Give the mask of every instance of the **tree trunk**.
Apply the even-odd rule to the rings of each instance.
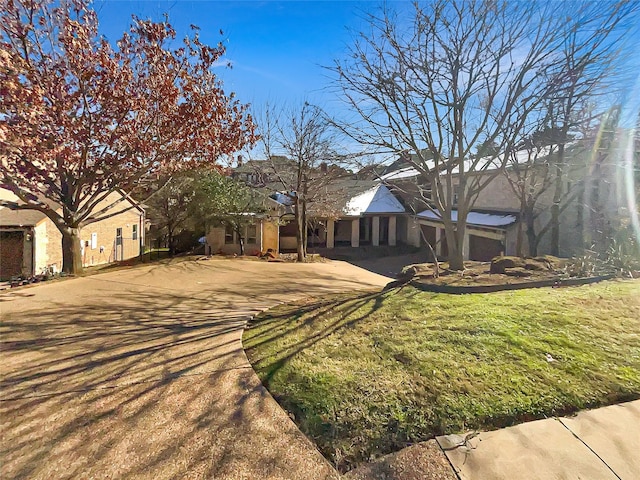
[[[551,255],[559,256],[560,223],[560,203],[562,198],[563,188],[562,178],[564,158],[564,144],[560,144],[558,148],[558,157],[556,167],[555,188],[552,207],[551,205],[551,243],[550,247]]]
[[[537,249],[539,242],[538,236],[535,231],[535,220],[534,216],[533,207],[528,207],[524,213],[524,217],[526,224],[526,231],[528,247],[528,254],[531,258],[537,256]]]
[[[80,228],[65,227],[61,229],[62,237],[62,244],[63,262],[62,271],[68,274],[77,274],[82,273],[82,256],[80,232]]]
[[[303,198],[302,204],[303,208],[302,207],[303,230],[302,234],[303,242],[303,249],[304,257],[306,258],[308,251],[308,225],[306,211],[306,202]]]
[[[303,236],[304,232],[303,215],[300,198],[296,197],[294,214],[295,212],[296,230],[297,258],[297,262],[304,262],[305,257],[304,246],[304,240]]]
[[[241,237],[243,236],[238,236],[239,240],[240,256],[244,256],[245,254],[244,243],[244,239]]]
[[[523,223],[527,217],[526,212],[526,200],[524,197],[524,193],[522,193],[520,200],[520,218],[517,225],[516,253],[517,256],[523,258],[525,257],[524,250],[524,232]]]
[[[433,259],[434,267],[434,276],[435,278],[439,278],[439,264],[437,256],[433,247],[430,242],[425,239],[425,242],[428,248]]]
[[[447,240],[448,256],[449,269],[454,270],[464,270],[464,262],[462,242],[459,242],[459,232],[452,227],[448,227],[445,223],[445,235]]]
[[[538,244],[537,237],[533,228],[531,228],[527,227],[527,232],[526,230],[529,249],[529,253],[528,251],[530,257],[535,257],[538,255],[537,252],[537,248]]]

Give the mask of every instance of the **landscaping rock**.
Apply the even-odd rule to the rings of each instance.
[[[409,280],[416,276],[433,276],[433,264],[429,263],[424,263],[422,264],[416,264],[410,265],[403,267],[402,271],[396,276],[400,280]]]
[[[531,271],[526,269],[525,267],[514,267],[516,268],[512,268],[505,271],[504,274],[508,276],[519,277],[528,277],[531,275]]]
[[[507,269],[525,266],[525,260],[519,257],[505,256],[500,256],[498,257],[494,257],[491,262],[490,271],[491,274],[505,274]]]
[[[551,267],[549,263],[545,261],[543,262],[539,261],[535,259],[527,259],[525,262],[524,268],[528,270],[535,271],[544,271],[551,270]]]

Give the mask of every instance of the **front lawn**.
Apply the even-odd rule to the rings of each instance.
[[[569,413],[577,410],[640,398],[640,281],[610,281],[580,287],[535,289],[471,295],[430,294],[408,286],[383,292],[317,299],[269,310],[252,321],[242,337],[249,358],[266,387],[324,453],[343,471],[371,458],[438,435],[476,429],[493,429],[532,419]]]

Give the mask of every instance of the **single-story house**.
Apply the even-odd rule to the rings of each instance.
[[[12,210],[7,207],[0,207],[0,279],[7,280],[15,276],[30,276],[43,273],[47,271],[55,273],[62,270],[62,236],[53,222],[44,214],[36,210]],[[135,257],[140,254],[143,242],[145,215],[144,209],[127,195],[121,192],[114,192],[98,205],[97,210],[113,205],[112,209],[104,212],[105,219],[91,223],[81,230],[82,258],[84,266],[103,264]],[[15,201],[16,197],[9,191],[0,188],[0,199]],[[117,214],[108,217],[111,212]]]

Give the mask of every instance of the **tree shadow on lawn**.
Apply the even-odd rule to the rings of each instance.
[[[275,374],[293,358],[319,342],[341,330],[352,327],[382,307],[384,300],[398,290],[386,290],[381,292],[365,293],[343,299],[333,300],[321,299],[304,304],[296,303],[289,308],[268,312],[250,321],[244,334],[245,346],[251,362],[258,371],[263,372],[261,379],[267,387]],[[294,342],[279,349],[265,349],[265,357],[259,354],[260,347],[276,342],[281,337],[295,337],[299,332],[302,340]],[[309,335],[302,331],[313,327],[316,322],[320,322],[330,311],[332,317],[336,316],[336,311],[340,311],[337,319],[323,326]],[[360,310],[357,316],[352,315]]]
[[[13,312],[2,324],[2,352],[0,414],[3,432],[0,456],[1,478],[75,478],[79,477],[112,478],[185,478],[191,475],[220,478],[231,477],[236,472],[245,472],[248,478],[267,478],[287,466],[293,473],[310,466],[282,457],[282,444],[288,445],[291,435],[301,435],[262,387],[246,359],[239,340],[247,316],[228,316],[226,309],[256,311],[256,299],[250,299],[243,304],[181,295],[124,292],[85,306],[54,306],[38,311]],[[253,422],[255,417],[266,411],[272,417],[283,416],[276,424]],[[309,442],[302,437],[300,441],[306,446]]]

